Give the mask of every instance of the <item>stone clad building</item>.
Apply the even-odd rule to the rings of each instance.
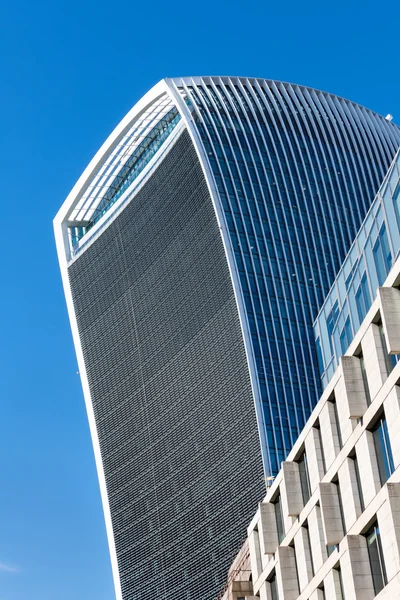
[[[236,561],[246,566],[242,569],[231,570],[223,600],[371,600],[375,598],[391,600],[400,597],[400,366],[397,360],[400,353],[400,258],[398,258],[372,304],[360,328],[330,381],[300,436],[260,505],[248,529],[248,539]]]

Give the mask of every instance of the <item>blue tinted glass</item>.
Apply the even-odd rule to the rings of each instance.
[[[318,337],[316,341],[317,352],[318,362],[321,376],[323,374],[324,370],[324,366],[321,348],[320,340]]]
[[[389,245],[385,224],[383,224],[380,231],[380,236],[382,244],[383,258],[385,265],[386,269],[386,273],[388,274],[391,268],[392,264],[392,257]]]
[[[394,463],[390,441],[385,416],[378,423],[373,432],[376,452],[381,482],[382,486],[384,484],[394,471]]]
[[[230,244],[234,251],[236,269],[244,301],[243,317],[249,328],[251,343],[249,354],[255,362],[258,380],[254,388],[259,389],[268,446],[268,457],[264,457],[267,471],[278,468],[307,419],[320,394],[320,378],[321,354],[315,346],[312,325],[363,219],[391,158],[387,157],[383,168],[376,163],[372,168],[366,158],[353,112],[344,101],[322,94],[310,95],[299,88],[258,82],[225,85],[219,81],[214,84],[200,84],[189,89],[194,98],[192,115],[204,145],[220,196],[220,206],[224,210]],[[337,321],[338,305],[331,310],[330,335]],[[346,350],[352,335],[350,322],[344,333]]]
[[[392,258],[389,246],[385,224],[383,223],[379,233],[378,239],[377,239],[373,249],[374,260],[377,272],[379,285],[383,285],[386,278],[392,265]]]
[[[365,316],[371,306],[371,303],[366,273],[364,273],[357,291],[356,294],[356,301],[359,319],[361,324]]]
[[[333,353],[334,351],[333,341],[332,336],[334,328],[336,324],[337,319],[339,312],[338,305],[338,301],[335,301],[334,305],[327,319],[327,327],[328,333],[331,352]]]
[[[341,332],[340,337],[340,342],[342,354],[345,354],[352,340],[352,331],[351,326],[350,319],[348,316],[347,318]]]
[[[377,273],[379,285],[383,285],[386,278],[386,271],[385,264],[383,258],[380,238],[378,237],[373,249],[373,253],[375,265]]]
[[[393,200],[397,221],[398,226],[400,229],[400,182],[399,182],[396,187],[393,196]]]

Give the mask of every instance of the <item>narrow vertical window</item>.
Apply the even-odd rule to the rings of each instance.
[[[380,323],[379,328],[382,345],[383,352],[384,354],[387,373],[389,375],[397,363],[397,357],[388,353],[388,351],[384,329],[382,323]]]
[[[396,187],[393,196],[393,200],[396,216],[398,228],[400,229],[400,182],[399,182]]]
[[[267,580],[269,584],[270,588],[270,596],[271,600],[279,600],[278,590],[277,586],[275,570],[273,572],[269,579]]]
[[[379,471],[381,483],[383,486],[394,471],[394,463],[390,440],[385,416],[383,415],[378,421],[372,431],[373,433],[375,447]]]
[[[345,600],[344,589],[341,569],[339,561],[332,570],[333,577],[334,581],[334,585],[335,599],[338,600]]]
[[[342,526],[343,535],[345,535],[346,531],[345,517],[344,516],[343,505],[340,486],[338,479],[335,481],[333,481],[337,489],[338,500]]]
[[[373,248],[373,252],[374,260],[378,278],[379,285],[382,286],[387,276],[392,265],[392,256],[390,250],[385,224],[383,224],[381,228],[377,239]]]
[[[320,451],[324,475],[327,471],[326,467],[326,463],[324,449],[319,421],[318,420],[314,426],[317,430],[318,432],[318,436],[320,447]]]
[[[312,576],[316,575],[315,574],[315,571],[313,558],[311,541],[310,538],[308,524],[306,520],[303,525],[304,529],[306,529],[307,539],[308,545],[308,549],[306,549],[306,554],[308,554],[305,558],[309,560],[311,566]]]
[[[350,317],[348,316],[342,329],[340,335],[340,340],[341,350],[344,355],[346,352],[353,338],[352,328],[350,320]]]
[[[296,551],[294,545],[289,546],[292,547],[293,551],[294,560],[296,573],[297,583],[299,592],[300,594],[300,585],[299,574],[297,558]],[[292,543],[293,545],[293,542]]]
[[[358,461],[356,453],[353,458],[355,470],[358,493],[359,497],[360,505],[362,512],[365,510],[365,506],[362,488],[360,475]]]
[[[371,403],[371,396],[370,394],[368,381],[366,371],[365,365],[365,361],[362,352],[359,356],[363,381],[367,404],[369,406]]]
[[[283,521],[281,501],[280,495],[279,493],[277,497],[274,501],[275,516],[277,529],[278,539],[279,544],[284,540],[285,534],[283,525]]]
[[[334,408],[334,417],[335,423],[334,423],[339,445],[339,448],[342,449],[343,445],[340,424],[337,407],[336,401],[337,400],[333,397],[328,400],[332,403],[332,404]]]
[[[308,469],[306,453],[304,451],[297,461],[299,465],[300,479],[304,506],[307,503],[311,496],[311,492],[310,485]]]
[[[387,584],[387,579],[380,537],[380,531],[376,520],[365,535],[367,543],[370,565],[375,594],[376,596]]]

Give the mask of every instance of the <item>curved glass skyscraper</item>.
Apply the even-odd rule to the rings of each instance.
[[[319,397],[319,375],[312,324],[400,142],[400,129],[366,108],[328,93],[276,81],[215,77],[163,80],[141,99],[106,141],[71,192],[55,220],[58,251],[97,460],[118,597],[128,600],[183,598],[213,600],[256,505],[263,495],[263,465],[267,475],[276,473]]]

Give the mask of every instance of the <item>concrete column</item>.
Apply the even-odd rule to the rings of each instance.
[[[321,431],[321,436],[323,443],[324,453],[326,465],[326,468],[329,469],[336,457],[340,451],[340,444],[337,431],[335,409],[334,404],[328,401],[324,405],[319,416],[319,420]]]
[[[248,537],[249,548],[250,556],[251,568],[253,576],[253,580],[256,581],[262,572],[262,565],[261,554],[258,531],[255,528]]]
[[[280,600],[297,600],[299,595],[298,576],[297,578],[296,562],[293,548],[289,546],[279,546],[277,552],[277,556],[276,573],[279,597]]]
[[[384,329],[388,352],[391,354],[400,354],[400,291],[395,288],[389,287],[384,287],[378,289],[378,297],[380,298],[381,308],[381,316]]]
[[[327,554],[323,526],[322,521],[321,510],[319,506],[315,505],[308,517],[308,521],[309,533],[312,551],[315,573],[319,570],[327,559]]]
[[[313,568],[311,560],[311,550],[308,538],[308,532],[304,527],[300,527],[294,538],[296,556],[298,573],[298,577],[300,588],[301,593],[313,577]]]
[[[388,483],[386,487],[386,495],[387,499],[377,511],[377,518],[381,536],[381,543],[388,582],[400,572],[400,483]]]
[[[400,434],[399,436],[400,428],[400,388],[396,385],[387,396],[383,404],[387,422],[390,442],[391,445],[395,469],[400,465]]]
[[[378,326],[372,323],[371,323],[362,339],[361,343],[364,359],[371,400],[373,400],[380,388],[381,388],[387,377],[387,369],[381,337]]]
[[[348,413],[347,418],[353,419],[362,417],[367,409],[368,408],[360,360],[356,357],[352,356],[342,356],[340,359],[340,363],[342,368],[344,384],[347,400],[347,407]]]
[[[333,483],[319,483],[320,495],[320,499],[322,518],[326,545],[336,545],[342,540],[344,535],[337,486]]]
[[[343,511],[346,525],[346,531],[348,531],[362,513],[354,461],[347,457],[338,471],[339,482],[342,498]]]
[[[313,427],[305,439],[305,450],[307,458],[309,477],[310,482],[311,494],[316,490],[320,481],[325,474],[320,439],[320,433],[317,429]]]
[[[356,448],[360,477],[365,506],[369,504],[377,494],[381,487],[378,465],[376,457],[375,447],[372,432],[368,431],[364,431],[360,437],[356,444]]]
[[[327,575],[324,580],[324,583],[326,600],[343,600],[340,582],[340,577],[339,573],[336,569],[332,569]]]
[[[345,539],[345,543],[347,550],[342,556],[341,560],[342,578],[345,596],[346,600],[373,600],[375,595],[370,565],[366,539],[360,535],[348,535]]]
[[[325,597],[323,592],[321,589],[317,589],[310,595],[309,600],[325,600]]]
[[[264,502],[259,505],[260,515],[260,519],[258,523],[258,528],[261,554],[274,554],[279,544],[275,511],[275,507],[274,503]]]
[[[282,462],[283,480],[283,484],[285,488],[285,492],[287,509],[287,515],[293,517],[298,516],[303,508],[304,507],[300,479],[299,466],[296,462],[286,461]]]

